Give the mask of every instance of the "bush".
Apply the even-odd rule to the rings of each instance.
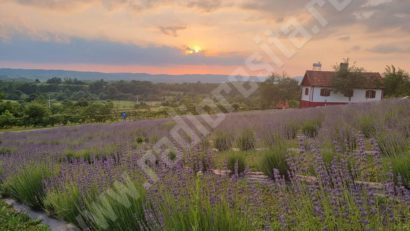
[[[220,151],[225,151],[231,149],[232,145],[233,139],[232,135],[224,132],[218,132],[215,134],[214,141],[214,147]]]
[[[396,184],[400,183],[407,187],[410,187],[410,152],[405,155],[393,158],[392,159],[392,166],[394,177]],[[399,182],[399,175],[401,178],[401,182]]]
[[[236,152],[231,152],[228,157],[227,162],[227,166],[228,168],[231,172],[231,174],[236,174],[235,169],[237,163],[237,173],[240,174],[244,173],[246,165],[245,156],[245,154],[244,153]]]
[[[77,223],[76,217],[81,214],[79,210],[80,194],[78,187],[72,183],[65,185],[63,189],[55,189],[48,192],[44,200],[44,207],[50,214],[54,215],[58,218],[72,223]]]
[[[408,144],[405,138],[400,135],[399,134],[394,132],[390,132],[389,134],[381,133],[377,135],[377,142],[379,146],[382,155],[392,157],[401,155],[407,151],[409,145]]]
[[[363,116],[358,119],[359,127],[359,128],[366,138],[368,138],[373,137],[376,133],[376,123],[374,119],[372,117],[368,116]]]
[[[39,165],[32,164],[28,164],[17,172],[17,174],[7,179],[6,180],[5,185],[6,193],[27,205],[33,208],[39,209],[43,207],[43,201],[45,196],[45,192],[43,186],[43,181],[47,178],[53,176],[53,170],[44,164],[37,164]]]
[[[240,149],[240,150],[245,151],[254,150],[256,145],[256,141],[254,132],[253,131],[249,129],[245,129],[241,134],[238,139],[237,142],[237,144]]]
[[[277,145],[264,153],[259,166],[260,170],[266,175],[273,179],[274,179],[273,170],[276,169],[278,170],[280,175],[284,177],[285,177],[285,179],[289,180],[289,171],[290,169],[287,163],[287,153],[286,146],[283,144],[279,144]]]
[[[321,125],[319,120],[307,120],[309,121],[305,121],[302,126],[302,131],[305,136],[312,138],[316,137],[318,134],[319,128],[320,130],[320,125]]]

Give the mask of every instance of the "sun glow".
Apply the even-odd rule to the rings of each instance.
[[[186,54],[197,54],[202,52],[203,50],[199,45],[196,45],[192,46],[188,46],[186,49]]]

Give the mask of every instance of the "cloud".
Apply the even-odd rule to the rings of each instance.
[[[336,28],[357,25],[362,26],[371,32],[378,32],[382,30],[395,29],[401,29],[408,33],[410,32],[410,1],[406,0],[354,0],[343,10],[339,12],[329,1],[325,1],[322,7],[316,5],[315,7],[318,11],[328,22],[327,31],[331,30],[336,31]],[[309,11],[305,7],[311,0],[293,1],[283,1],[261,0],[256,1],[248,0],[244,0],[240,5],[242,9],[263,13],[267,17],[272,17],[279,18],[283,17],[287,18],[305,14],[310,15]],[[309,28],[314,23],[319,23],[314,19],[312,20],[306,20],[302,23]]]
[[[54,10],[59,9],[63,10],[76,9],[76,8],[92,4],[93,3],[95,3],[99,0],[72,0],[68,1],[54,0],[5,0],[9,2],[14,2],[23,5],[28,6],[32,6],[42,8],[49,8]]]
[[[354,45],[356,46],[351,47],[350,51],[360,51],[361,50],[361,46],[357,45]]]
[[[98,5],[102,5],[108,9],[114,9],[119,7],[123,7],[137,11],[147,10],[153,8],[160,6],[169,5],[175,5],[196,8],[200,9],[207,12],[217,9],[222,5],[222,0],[155,0],[68,0],[12,0],[3,0],[9,2],[14,2],[22,5],[38,7],[43,8],[49,8],[55,10],[67,10],[74,9],[82,7],[89,7]]]
[[[350,35],[345,35],[338,37],[338,40],[343,41],[348,41],[352,38],[351,37]]]
[[[401,45],[393,44],[380,44],[369,49],[367,50],[376,53],[386,54],[399,53],[409,53],[410,51],[410,46],[406,44],[405,46]]]
[[[101,40],[88,40],[77,38],[72,38],[64,43],[58,42],[34,40],[14,35],[13,39],[6,41],[0,41],[0,61],[6,61],[36,63],[53,63],[57,64],[66,63],[98,64],[127,65],[149,65],[153,66],[170,65],[240,65],[243,61],[243,56],[230,54],[214,56],[208,56],[202,52],[191,56],[186,55],[183,49],[164,46],[139,46],[132,44],[119,43]]]
[[[184,26],[159,26],[160,31],[164,34],[169,36],[178,37],[178,31],[183,30],[184,30],[188,27]]]
[[[221,7],[222,5],[222,1],[220,0],[187,0],[185,4],[189,7],[195,7],[203,10],[209,12],[213,10],[215,10]]]

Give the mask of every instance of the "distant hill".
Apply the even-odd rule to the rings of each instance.
[[[76,78],[80,80],[98,80],[103,79],[107,81],[118,80],[131,80],[144,81],[168,83],[190,83],[194,82],[213,83],[220,83],[228,81],[228,76],[224,75],[200,75],[196,74],[180,75],[167,75],[163,74],[157,75],[142,73],[112,73],[90,72],[77,71],[55,70],[27,69],[22,69],[0,68],[0,79],[33,79],[46,80],[53,77],[68,78]]]

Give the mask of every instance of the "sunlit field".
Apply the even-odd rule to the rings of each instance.
[[[92,230],[289,230],[410,230],[410,100],[386,100],[379,103],[302,109],[245,112],[226,114],[221,124],[214,129],[207,127],[211,133],[205,137],[197,134],[201,141],[195,142],[195,137],[182,133],[182,143],[174,139],[173,132],[180,124],[180,120],[172,118],[108,124],[91,124],[34,131],[1,134],[0,163],[1,192],[5,196],[14,198],[35,209],[43,210],[52,216],[74,224],[81,228],[88,227]],[[171,143],[161,143],[163,137],[168,137]],[[182,117],[184,122],[193,121],[190,117]],[[200,115],[193,118],[203,121]],[[152,150],[153,155],[146,156]]]

